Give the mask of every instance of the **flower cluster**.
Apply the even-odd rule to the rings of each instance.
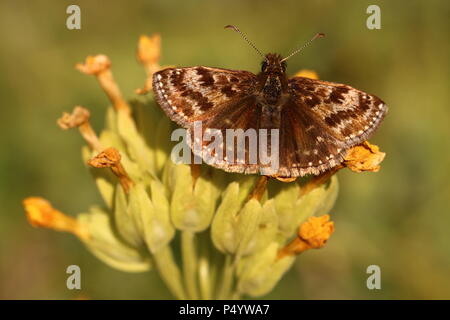
[[[106,111],[106,126],[98,136],[89,123],[90,112],[79,105],[70,113],[64,113],[57,123],[63,129],[78,128],[87,145],[82,148],[83,161],[88,165],[104,203],[72,218],[53,208],[49,202],[41,198],[31,197],[24,200],[25,210],[31,225],[70,232],[77,236],[95,256],[110,266],[126,272],[143,272],[155,268],[174,296],[180,299],[237,299],[244,295],[260,296],[268,293],[293,264],[297,255],[305,250],[323,247],[335,228],[328,215],[338,194],[338,182],[334,173],[345,166],[354,171],[377,171],[384,156],[377,147],[366,143],[353,149],[342,165],[322,175],[308,179],[274,179],[263,176],[232,174],[204,165],[175,164],[170,159],[171,142],[170,135],[175,126],[162,112],[151,96],[142,101],[125,101],[113,77],[110,59],[104,55],[89,56],[84,63],[75,67],[83,73],[95,76],[113,105]],[[137,55],[147,74],[147,80],[143,88],[136,91],[140,94],[151,92],[151,77],[160,67],[160,36],[140,37]],[[305,76],[316,77],[315,73],[309,71]]]

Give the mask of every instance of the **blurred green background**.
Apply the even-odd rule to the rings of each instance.
[[[328,35],[290,60],[288,70],[292,74],[302,68],[317,70],[321,79],[345,83],[377,95],[387,102],[391,111],[372,140],[388,154],[379,173],[356,174],[340,171],[341,193],[332,214],[336,231],[325,248],[308,252],[298,258],[296,264],[267,298],[278,299],[408,299],[450,299],[450,188],[449,27],[450,5],[449,1],[348,1],[235,1],[204,0],[186,1],[20,1],[0,2],[0,88],[2,103],[0,110],[0,298],[51,299],[71,299],[82,297],[93,299],[140,299],[171,298],[155,273],[127,274],[111,269],[92,256],[74,236],[41,229],[33,229],[26,221],[21,202],[24,197],[32,195],[45,197],[65,213],[76,214],[101,201],[96,188],[80,157],[81,138],[75,131],[63,132],[54,123],[61,114],[79,104],[91,109],[94,127],[98,130],[103,126],[103,115],[108,102],[95,80],[74,70],[74,64],[83,61],[88,54],[105,53],[111,58],[115,77],[126,97],[135,98],[134,90],[144,84],[145,73],[134,57],[138,35],[161,32],[163,44],[162,65],[202,65],[258,71],[261,58],[236,34],[222,27],[227,24],[236,24],[264,52],[278,52],[285,55],[319,31]],[[80,265],[82,272],[82,291],[69,291],[66,287],[66,267],[72,264]],[[77,3],[81,8],[82,30],[66,29],[66,7]],[[366,286],[366,268],[373,264],[381,266],[382,289],[369,291]],[[371,3],[381,6],[381,30],[368,30],[366,9]]]

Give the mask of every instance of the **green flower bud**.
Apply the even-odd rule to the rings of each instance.
[[[298,227],[301,223],[309,217],[314,215],[318,216],[319,215],[327,214],[332,208],[336,200],[338,192],[338,180],[336,176],[333,176],[328,183],[321,184],[321,185],[315,188],[307,194],[303,195],[296,201],[293,212],[295,212],[293,219],[293,224]],[[294,233],[297,228],[292,228],[291,235]]]
[[[109,130],[116,133],[118,132],[117,119],[117,114],[114,108],[112,107],[108,107],[106,112],[105,119],[105,129],[103,130]]]
[[[115,193],[114,214],[114,220],[116,229],[122,238],[129,244],[134,247],[138,248],[142,247],[144,241],[141,233],[140,233],[134,218],[130,213],[129,208],[127,197],[121,185],[117,185]]]
[[[217,200],[220,194],[217,185],[217,181],[211,180],[211,175],[207,176],[202,175],[196,179],[195,184],[191,173],[190,166],[181,164],[179,165],[170,165],[166,172],[166,182],[171,190],[172,197],[171,200],[171,215],[172,221],[176,228],[184,231],[199,232],[204,230],[210,225],[215,209]],[[218,179],[221,176],[217,175]]]
[[[291,266],[296,259],[293,257],[285,257],[281,259],[277,259],[277,255],[279,244],[275,242],[271,242],[264,250],[259,251],[255,254],[241,260],[237,271],[238,279],[237,289],[240,294],[247,294],[251,296],[261,296],[270,292],[284,274]]]
[[[146,176],[155,177],[155,166],[153,154],[138,131],[137,132],[136,126],[133,120],[128,113],[123,110],[119,110],[117,113],[117,126],[119,134],[125,142],[127,150],[130,156],[130,158],[136,162],[142,170],[142,174]]]
[[[195,230],[200,221],[200,217],[195,207],[195,201],[192,190],[193,184],[190,167],[187,165],[177,165],[171,166],[168,175],[168,183],[171,188],[171,218],[174,225],[177,229],[184,230]]]
[[[196,227],[190,231],[195,231],[199,232],[204,230],[209,227],[212,219],[215,212],[216,206],[217,201],[220,195],[220,192],[216,184],[219,183],[220,175],[216,175],[216,179],[213,180],[211,176],[201,175],[196,181],[194,186],[193,195],[195,203],[196,212],[199,218]]]
[[[278,218],[276,214],[273,201],[267,201],[263,207],[257,199],[251,199],[244,204],[241,209],[243,201],[239,198],[243,193],[238,183],[231,183],[222,196],[222,201],[216,213],[211,227],[212,239],[216,247],[221,251],[225,253],[234,254],[238,256],[247,255],[263,247],[275,238],[278,226]]]
[[[228,185],[228,186],[222,195],[222,200],[216,212],[211,227],[211,236],[214,244],[217,249],[224,253],[235,253],[237,248],[236,245],[236,236],[234,228],[234,220],[240,208],[240,201],[238,200],[239,190],[239,184],[235,182]]]
[[[161,172],[170,154],[172,145],[171,140],[171,136],[174,126],[170,121],[164,121],[163,112],[153,103],[153,99],[151,97],[148,103],[144,103],[137,100],[132,101],[131,105],[136,115],[136,126],[140,134],[144,139],[151,150],[153,154],[153,161],[155,165],[155,170],[158,175]]]
[[[274,198],[275,205],[275,209],[277,213],[279,220],[279,231],[283,240],[291,236],[293,231],[298,225],[295,224],[295,212],[294,207],[297,200],[299,196],[299,187],[297,183],[293,182],[294,183],[284,183],[286,184],[274,183],[270,184],[276,194]]]
[[[110,218],[108,213],[94,206],[88,213],[78,215],[77,219],[78,223],[87,229],[89,236],[84,242],[88,249],[98,258],[112,267],[127,272],[140,272],[149,270],[151,266],[150,257],[145,251],[141,251],[129,246],[120,240],[114,232]]]
[[[251,254],[258,251],[263,250],[273,241],[276,239],[277,234],[278,230],[279,218],[276,212],[274,202],[273,200],[269,200],[264,203],[258,214],[257,229],[256,227],[255,234],[249,242],[245,254]]]
[[[117,182],[117,178],[108,170],[99,170],[95,168],[89,167],[89,171],[94,179],[100,194],[105,203],[108,208],[112,208],[114,200],[114,189]],[[85,164],[92,157],[93,153],[86,145],[82,149],[82,157]]]
[[[156,252],[160,249],[168,244],[172,239],[174,235],[174,229],[169,218],[167,204],[167,199],[165,199],[163,193],[159,191],[157,186],[152,185],[151,190],[152,196],[155,197],[153,203],[143,184],[137,183],[131,187],[129,195],[129,205],[128,209],[131,216],[134,217],[137,228],[143,237],[147,246],[152,253]]]
[[[165,164],[169,159],[172,145],[171,140],[171,135],[173,128],[172,124],[168,121],[159,121],[156,126],[156,130],[154,136],[154,147],[155,165],[157,173],[161,172]]]

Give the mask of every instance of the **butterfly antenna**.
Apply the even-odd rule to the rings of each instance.
[[[307,42],[301,47],[293,52],[289,55],[280,61],[282,62],[287,60],[294,55],[301,51],[308,46],[315,40],[318,38],[321,38],[325,36],[325,34],[323,33],[317,33],[314,37]]]
[[[256,48],[256,46],[249,40],[248,39],[236,26],[232,25],[228,25],[223,28],[228,29],[232,29],[241,35],[246,42],[256,51],[259,52],[257,53],[263,57],[265,56]]]

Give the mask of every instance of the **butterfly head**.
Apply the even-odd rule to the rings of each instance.
[[[286,63],[279,54],[274,54],[270,53],[265,56],[265,58],[261,64],[261,72],[272,75],[281,75],[285,73],[286,71],[287,64]]]
[[[261,86],[261,91],[265,101],[267,104],[276,105],[281,98],[283,94],[287,89],[287,84],[286,67],[286,63],[279,54],[267,54],[264,59],[261,66],[261,71],[258,76],[259,82]]]
[[[262,96],[267,104],[274,105],[278,104],[283,97],[286,99],[288,87],[288,79],[286,73],[286,60],[299,52],[317,38],[324,37],[323,33],[316,34],[313,38],[300,48],[296,50],[283,59],[279,54],[270,53],[264,56],[258,48],[235,26],[227,24],[226,29],[231,29],[240,34],[243,38],[260,56],[265,57],[261,65],[261,71],[258,75],[258,79],[259,87],[262,93]]]
[[[286,63],[285,61],[302,50],[309,45],[313,41],[318,38],[324,37],[324,33],[318,33],[310,40],[301,47],[290,54],[287,57],[283,58],[278,54],[269,53],[264,56],[261,52],[236,26],[232,25],[228,25],[224,27],[227,29],[231,29],[240,34],[243,38],[260,56],[264,57],[262,64],[261,73],[268,75],[284,75],[286,70]]]

